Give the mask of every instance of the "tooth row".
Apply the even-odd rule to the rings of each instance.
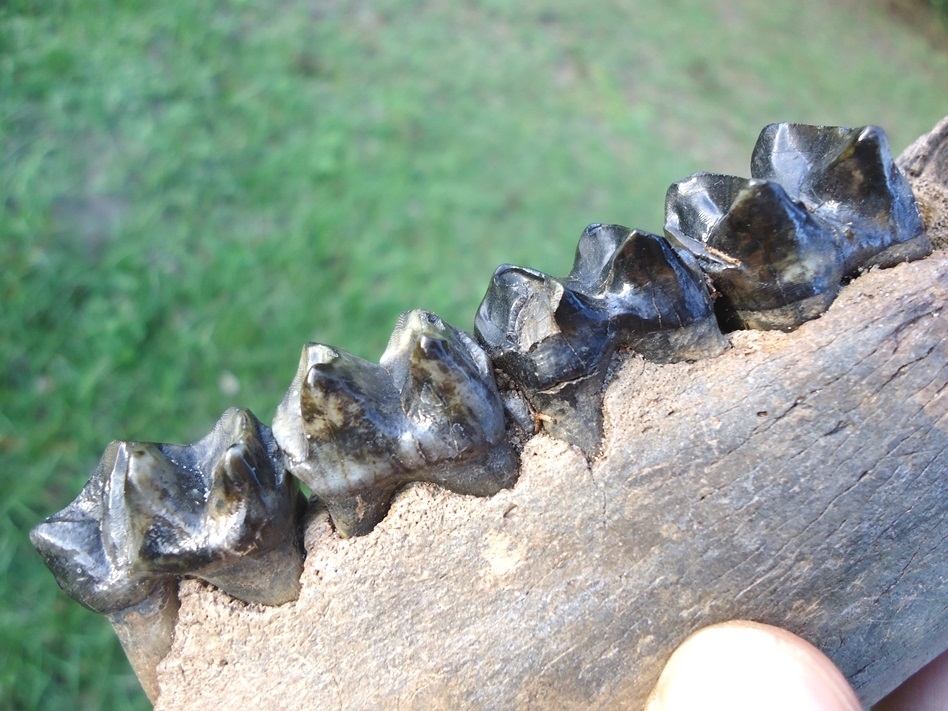
[[[515,483],[519,464],[507,432],[542,428],[595,456],[602,436],[601,394],[612,354],[623,349],[662,363],[719,355],[729,345],[719,326],[792,329],[822,313],[832,303],[844,278],[864,269],[919,258],[931,252],[910,187],[893,163],[882,130],[775,124],[764,129],[753,152],[750,179],[699,172],[669,187],[664,237],[615,225],[590,224],[581,235],[570,274],[557,278],[526,267],[503,265],[496,270],[474,320],[475,339],[424,310],[403,313],[378,364],[326,345],[308,344],[270,430],[246,410],[229,409],[206,438],[187,446],[114,441],[74,502],[33,529],[31,539],[64,590],[87,607],[110,616],[131,659],[145,658],[143,684],[152,695],[154,666],[168,648],[177,608],[176,581],[182,575],[200,578],[244,601],[278,605],[297,598],[302,559],[298,521],[303,504],[291,475],[306,484],[343,536],[365,535],[384,517],[395,490],[411,481],[430,481],[462,494],[486,496]]]

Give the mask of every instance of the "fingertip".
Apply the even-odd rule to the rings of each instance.
[[[693,711],[697,709],[728,709],[732,711],[758,711],[763,708],[778,711],[860,711],[862,707],[857,696],[843,675],[827,656],[800,637],[780,628],[747,621],[733,621],[704,628],[691,636],[673,653],[646,705],[646,711]]]

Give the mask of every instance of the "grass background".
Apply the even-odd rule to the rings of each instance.
[[[0,4],[0,596],[0,709],[149,708],[106,622],[63,595],[27,542],[29,528],[73,499],[110,439],[193,442],[231,405],[247,406],[268,422],[295,370],[302,343],[317,339],[377,360],[400,310],[423,307],[468,330],[494,267],[505,261],[565,274],[584,224],[610,221],[660,232],[665,187],[698,169],[747,174],[750,151],[764,124],[786,120],[845,125],[882,124],[896,153],[948,112],[948,43],[930,8],[920,10],[924,33],[875,4],[853,0],[666,0],[522,0],[257,1],[9,0]]]

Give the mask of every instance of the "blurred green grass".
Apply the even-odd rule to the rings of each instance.
[[[578,234],[592,220],[660,230],[666,185],[698,169],[745,174],[756,134],[768,122],[783,120],[886,127],[896,153],[948,112],[948,55],[867,3],[818,0],[647,3],[643,0],[482,2],[291,0],[277,4],[246,0],[183,2],[10,0],[0,5],[0,463],[0,708],[148,708],[106,622],[65,597],[28,544],[28,529],[73,499],[110,438],[189,442],[203,435],[226,407],[243,404],[268,422],[294,372],[301,344],[316,339],[376,360],[400,310],[426,307],[466,330],[495,266],[508,261],[562,274],[568,270]]]

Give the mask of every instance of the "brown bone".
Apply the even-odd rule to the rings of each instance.
[[[729,353],[703,362],[660,365],[620,356],[604,402],[607,433],[602,456],[590,465],[579,451],[542,435],[527,443],[518,486],[486,500],[459,496],[417,484],[395,499],[391,512],[370,537],[342,541],[320,516],[310,522],[300,600],[274,609],[247,606],[194,581],[183,582],[181,611],[172,651],[159,668],[159,710],[236,707],[251,699],[264,708],[394,708],[639,708],[670,653],[693,629],[728,618],[747,618],[784,626],[817,644],[838,664],[869,705],[948,646],[948,311],[948,253],[940,250],[926,260],[866,274],[847,286],[827,314],[792,333],[738,332]]]

